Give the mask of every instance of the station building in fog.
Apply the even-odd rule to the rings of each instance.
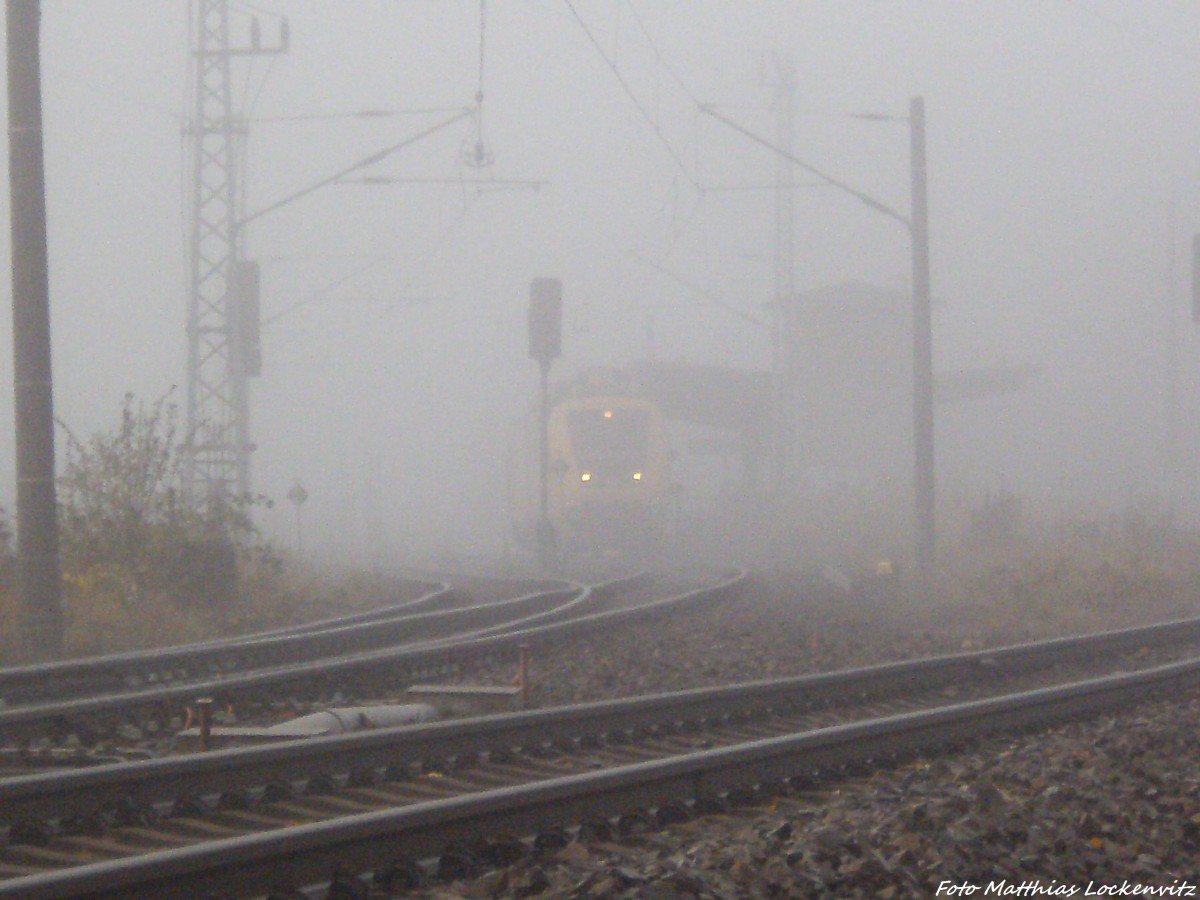
[[[848,283],[804,292],[781,304],[783,380],[778,384],[769,369],[741,370],[682,362],[646,361],[634,364],[630,370],[641,391],[658,401],[667,417],[728,434],[728,440],[718,445],[722,453],[734,447],[740,456],[747,486],[770,487],[778,466],[782,489],[804,492],[834,485],[884,483],[909,489],[913,464],[913,345],[911,296],[906,292],[860,283]],[[955,402],[993,397],[1018,391],[1034,371],[1030,366],[992,366],[938,371],[935,375],[935,397],[941,417]],[[940,355],[935,333],[935,366]],[[703,453],[704,440],[693,444]]]
[[[913,365],[911,300],[905,293],[854,283],[805,292],[784,303],[781,311],[783,379],[779,427],[784,456],[783,468],[786,480],[813,481],[912,478]]]

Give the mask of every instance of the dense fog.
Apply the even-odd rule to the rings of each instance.
[[[507,551],[506,457],[514,425],[537,402],[538,366],[527,357],[526,312],[533,277],[563,279],[563,351],[552,376],[649,360],[764,371],[772,366],[771,303],[779,283],[779,156],[703,110],[706,105],[777,146],[781,80],[794,72],[792,154],[907,216],[909,208],[909,98],[926,100],[935,369],[940,377],[985,367],[1020,367],[1018,389],[937,406],[935,421],[944,540],[954,540],[954,510],[1007,490],[1037,513],[1095,520],[1140,504],[1170,510],[1181,523],[1200,524],[1198,332],[1190,313],[1191,237],[1200,227],[1199,7],[1188,0],[809,0],[513,0],[481,4],[475,0],[230,0],[233,45],[248,45],[252,19],[271,43],[286,16],[292,36],[287,54],[232,58],[234,103],[247,126],[241,189],[250,214],[473,106],[482,79],[482,111],[252,222],[245,233],[246,256],[262,263],[263,375],[252,382],[253,487],[277,501],[259,525],[284,548],[295,544],[295,511],[284,496],[298,479],[309,492],[303,510],[306,547],[322,557],[365,564],[495,556]],[[43,0],[42,50],[56,414],[78,434],[115,426],[126,390],[150,401],[172,388],[184,402],[193,3],[129,0]],[[912,273],[909,234],[901,224],[800,169],[792,169],[793,289],[800,296],[842,285],[871,285],[906,309]],[[701,521],[743,483],[738,459],[693,455],[698,432],[678,426],[675,474],[688,521]],[[876,477],[833,472],[796,451],[795,482]],[[0,466],[14,472],[12,427],[0,429]],[[0,480],[0,504],[13,509],[13,476]],[[11,372],[11,335],[0,342],[0,368]],[[13,422],[11,391],[0,393],[0,419]],[[911,484],[890,484],[904,509]]]

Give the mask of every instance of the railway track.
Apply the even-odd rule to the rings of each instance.
[[[579,595],[582,587],[568,584],[542,585],[502,601],[464,605],[463,595],[444,583],[424,584],[417,597],[370,611],[223,640],[161,649],[48,664],[0,669],[0,700],[5,708],[70,700],[216,676],[260,668],[298,663],[342,654],[351,648],[367,649],[416,642],[520,618]]]
[[[508,835],[536,835],[535,846],[545,849],[565,842],[565,827],[579,825],[597,835],[635,821],[671,822],[712,808],[734,793],[994,732],[1029,726],[1134,700],[1200,678],[1198,658],[1061,685],[1098,670],[1147,665],[1154,653],[1179,653],[1200,641],[1200,622],[1194,621],[830,674],[373,733],[76,772],[64,778],[37,776],[0,782],[0,812],[11,831],[0,860],[0,897],[84,897],[113,895],[137,897],[253,896],[280,889],[283,871],[294,886],[326,881],[336,866],[371,870],[396,889],[419,876],[414,860],[440,856],[442,867],[466,866],[475,858],[498,861],[529,850]]]
[[[236,704],[244,710],[273,709],[283,697],[291,704],[328,702],[334,696],[381,697],[415,683],[451,675],[461,667],[505,656],[515,662],[517,645],[555,639],[581,627],[598,628],[680,602],[679,592],[642,574],[591,586],[566,584],[497,602],[415,613],[408,610],[389,618],[334,625],[326,629],[210,646],[206,645],[18,670],[0,670],[0,686],[29,703],[0,708],[0,742],[12,747],[75,745],[85,748],[129,728],[147,727],[158,733],[178,726],[182,709],[200,697],[212,698],[219,708]],[[448,588],[440,586],[421,602],[455,602]],[[180,658],[192,661],[190,668],[174,667]],[[38,686],[33,670],[39,670],[43,686]]]

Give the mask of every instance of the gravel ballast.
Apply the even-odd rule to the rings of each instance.
[[[1200,691],[1171,700],[1039,733],[987,740],[956,753],[911,761],[857,780],[761,798],[757,804],[611,840],[583,840],[509,867],[437,884],[404,895],[433,898],[538,896],[638,898],[1032,896],[1188,896],[1200,881],[1200,768],[1194,749],[1200,729]],[[846,597],[811,580],[776,575],[756,577],[742,598],[724,606],[629,626],[540,651],[534,662],[536,702],[548,705],[835,669],[1188,616],[1188,599],[1169,591],[1142,603],[1108,602],[1041,619],[1013,605],[922,608],[907,601],[874,602]]]

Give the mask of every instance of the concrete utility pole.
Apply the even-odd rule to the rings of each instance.
[[[6,14],[12,253],[12,271],[17,472],[17,546],[20,586],[18,623],[24,661],[46,661],[62,655],[63,623],[56,503],[46,215],[40,77],[40,3],[36,0],[7,0]]]
[[[935,476],[933,402],[932,332],[924,100],[918,96],[910,101],[909,118],[911,149],[912,195],[913,347],[914,387],[914,458],[916,531],[915,550],[917,572],[921,590],[927,595],[933,584],[936,557]]]
[[[794,168],[789,159],[793,154],[795,91],[795,63],[790,59],[778,63],[779,79],[775,87],[776,141],[782,153],[776,155],[774,199],[774,261],[772,335],[772,365],[774,380],[772,493],[777,499],[790,489],[789,479],[794,472],[794,461],[797,451],[795,421],[795,384],[792,375],[792,361],[788,352],[790,344],[788,311],[795,298]]]
[[[539,362],[540,380],[539,454],[539,517],[537,527],[538,560],[544,569],[555,570],[558,564],[557,539],[552,521],[549,517],[549,430],[550,402],[548,377],[553,360],[561,356],[562,282],[555,278],[536,278],[531,283],[528,321],[529,333],[529,357]]]
[[[700,106],[702,111],[831,185],[854,197],[878,213],[903,224],[910,234],[912,255],[913,307],[914,484],[915,550],[918,590],[927,595],[933,584],[936,564],[936,527],[931,305],[924,100],[918,97],[910,99],[909,115],[905,118],[871,113],[855,114],[853,118],[877,121],[906,121],[910,130],[912,205],[910,217],[837,179],[755,134],[708,106]],[[1198,263],[1194,284],[1197,317],[1200,322],[1200,267]],[[1198,242],[1196,253],[1200,261],[1200,246]]]
[[[257,338],[257,270],[255,264],[241,260],[238,230],[238,141],[245,136],[245,124],[235,117],[232,94],[231,65],[232,57],[284,53],[288,46],[287,20],[281,23],[278,45],[268,48],[262,46],[256,21],[252,27],[249,46],[236,48],[231,44],[228,0],[196,0],[195,91],[191,128],[193,170],[187,322],[188,347],[184,481],[190,503],[219,503],[233,491],[246,494],[250,489],[249,378],[259,373]]]

